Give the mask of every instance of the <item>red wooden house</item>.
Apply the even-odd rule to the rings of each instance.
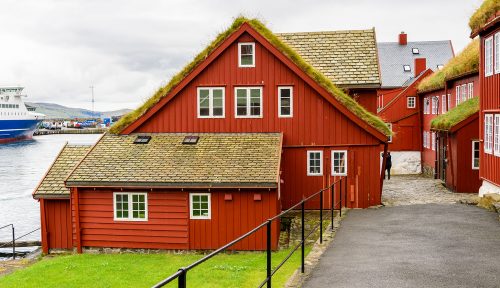
[[[477,114],[479,106],[477,99],[479,92],[478,74],[479,52],[478,41],[473,41],[458,55],[445,65],[443,69],[434,73],[422,81],[419,86],[419,93],[423,109],[422,118],[422,162],[424,173],[431,175],[442,180],[447,187],[456,192],[477,192],[480,186],[478,161],[479,151]]]
[[[481,196],[488,193],[500,193],[500,14],[498,1],[486,0],[471,18],[469,23],[472,31],[471,37],[475,37],[479,35],[480,47],[480,65],[479,69],[480,97],[479,128],[480,141],[483,143],[480,146],[480,176],[483,181],[479,193]]]
[[[383,122],[363,108],[258,21],[239,18],[223,33],[164,87],[142,106],[123,118],[84,155],[66,179],[65,205],[65,216],[71,215],[72,233],[68,233],[69,226],[60,231],[49,225],[52,214],[42,210],[42,238],[45,253],[54,247],[49,240],[57,235],[72,235],[68,242],[79,251],[86,247],[146,248],[163,249],[214,249],[237,237],[272,216],[331,183],[337,177],[346,177],[347,198],[345,204],[349,207],[362,208],[380,204],[382,187],[379,152],[386,144],[389,131]],[[265,249],[265,236],[259,234],[235,248],[245,250]],[[37,189],[34,196],[46,205],[51,199]],[[277,246],[278,229],[276,225],[272,245]],[[320,199],[306,208],[317,209]],[[325,195],[325,209],[330,199]]]

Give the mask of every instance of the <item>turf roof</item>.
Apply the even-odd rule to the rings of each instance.
[[[454,126],[465,120],[471,116],[479,111],[479,97],[474,97],[464,102],[463,102],[446,113],[442,114],[435,118],[431,122],[431,128],[438,130],[449,130]]]
[[[160,100],[168,95],[171,90],[175,87],[190,73],[201,63],[225,40],[245,23],[247,23],[257,31],[282,53],[298,66],[302,70],[324,88],[338,101],[354,114],[385,135],[390,135],[391,133],[387,126],[380,118],[369,112],[335,85],[321,73],[315,69],[308,63],[302,59],[300,55],[283,42],[274,34],[260,21],[256,19],[250,19],[243,17],[238,17],[227,30],[219,34],[211,43],[177,74],[171,79],[169,83],[162,87],[141,106],[123,117],[110,128],[110,133],[118,134],[157,104]]]
[[[496,15],[500,10],[500,0],[485,0],[479,8],[475,12],[470,18],[469,22],[469,26],[473,32],[474,32],[480,29],[490,20],[492,16]]]
[[[424,92],[444,88],[445,84],[445,81],[461,75],[478,71],[479,63],[479,40],[475,39],[455,57],[450,60],[441,70],[438,70],[421,81],[418,87],[418,92]]]

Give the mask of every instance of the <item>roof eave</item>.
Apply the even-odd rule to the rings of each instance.
[[[200,188],[206,189],[213,188],[239,188],[243,189],[252,188],[268,188],[273,189],[278,187],[278,183],[272,182],[221,182],[217,183],[211,182],[180,182],[176,183],[168,182],[134,182],[126,181],[122,182],[118,181],[114,182],[100,181],[66,181],[66,187],[81,187],[104,188],[114,187],[119,188],[147,188],[145,189],[161,188],[178,189],[189,188],[193,189]]]
[[[479,28],[478,28],[473,31],[471,31],[470,38],[474,38],[477,36],[486,32],[496,24],[499,22],[500,22],[500,15],[495,15],[492,19]]]
[[[69,199],[70,197],[69,191],[68,190],[68,194],[48,194],[38,193],[33,195],[33,198],[36,199]]]

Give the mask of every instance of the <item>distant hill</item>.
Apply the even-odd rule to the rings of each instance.
[[[27,105],[37,108],[35,112],[45,114],[46,118],[53,119],[63,119],[86,118],[92,118],[92,111],[87,109],[77,108],[68,107],[52,103],[40,103],[26,102]],[[119,109],[121,110],[109,111],[103,111],[105,112],[95,111],[94,113],[94,117],[99,118],[105,118],[115,116],[121,116],[133,110],[129,109]]]

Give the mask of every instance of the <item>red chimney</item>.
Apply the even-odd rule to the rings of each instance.
[[[399,45],[407,45],[407,34],[405,32],[401,32],[399,35]]]
[[[421,74],[421,73],[427,69],[426,64],[426,58],[415,58],[414,61],[414,69],[415,77],[416,77]]]

